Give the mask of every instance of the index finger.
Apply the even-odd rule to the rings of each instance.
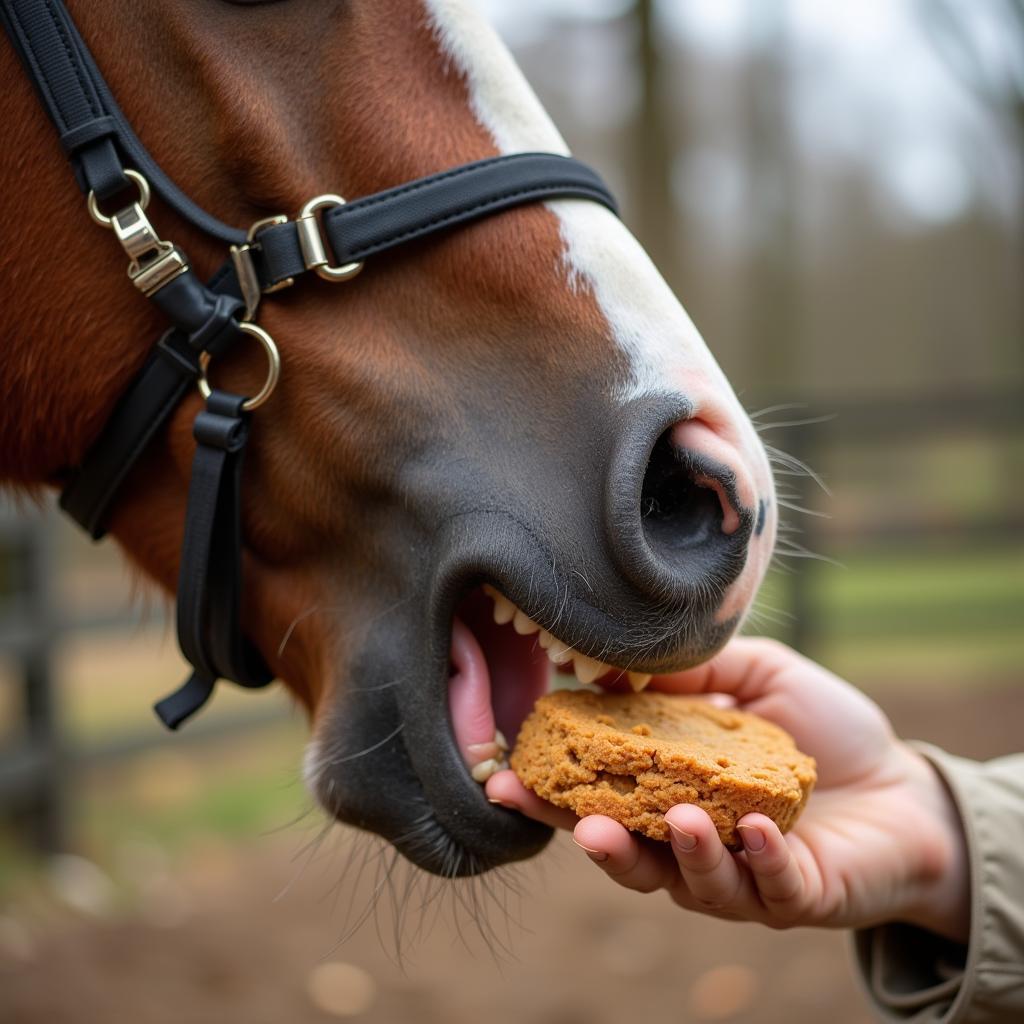
[[[572,831],[580,820],[572,811],[557,807],[543,800],[531,791],[525,788],[512,770],[503,770],[492,775],[485,784],[485,792],[488,799],[492,802],[521,813],[551,827]]]

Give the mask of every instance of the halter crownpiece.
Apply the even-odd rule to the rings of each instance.
[[[100,539],[118,489],[191,386],[198,385],[207,404],[193,425],[197,448],[192,467],[177,593],[177,632],[180,649],[194,670],[187,683],[154,707],[161,720],[173,730],[203,706],[221,677],[246,687],[263,687],[273,675],[241,630],[241,553],[240,500],[243,461],[251,413],[271,396],[282,364],[273,338],[254,321],[262,297],[289,287],[311,272],[330,282],[348,281],[360,272],[365,260],[402,245],[525,204],[556,198],[580,198],[600,203],[617,213],[616,202],[598,174],[573,158],[548,153],[525,153],[480,160],[348,202],[334,193],[317,196],[305,204],[294,220],[282,215],[260,219],[246,231],[228,226],[195,204],[162,170],[138,139],[110,91],[61,0],[0,0],[0,19],[61,139],[94,222],[113,231],[129,259],[128,278],[167,315],[172,326],[156,341],[144,366],[121,396],[102,431],[61,492],[60,504],[94,539]],[[145,213],[152,191],[193,226],[230,246],[230,259],[205,284],[196,276],[183,250],[159,236]],[[257,340],[268,358],[265,386],[253,397],[236,396],[211,387],[206,376],[210,362],[242,338]],[[103,207],[130,189],[137,192],[136,200],[107,214]]]

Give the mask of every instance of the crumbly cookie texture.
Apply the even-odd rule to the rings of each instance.
[[[716,707],[702,699],[647,692],[635,694],[597,694],[586,691],[557,691],[541,698],[521,728],[509,762],[523,784],[551,804],[573,810],[577,815],[604,814],[653,839],[667,841],[670,833],[663,814],[676,803],[695,803],[709,814],[726,846],[736,851],[742,847],[735,825],[740,817],[754,811],[770,816],[784,833],[794,825],[816,781],[815,760],[799,751],[790,736],[776,725],[747,712]]]

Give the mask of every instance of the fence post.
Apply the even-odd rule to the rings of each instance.
[[[13,531],[8,553],[15,563],[20,563],[17,582],[21,595],[17,603],[23,611],[18,655],[23,722],[22,738],[19,742],[23,798],[18,800],[15,813],[23,821],[30,841],[41,853],[55,853],[67,848],[64,784],[66,779],[63,744],[60,732],[53,665],[53,656],[58,624],[53,592],[52,550],[54,541],[52,510],[45,509]]]

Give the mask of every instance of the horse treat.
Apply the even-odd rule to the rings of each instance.
[[[523,725],[511,756],[511,766],[523,784],[554,805],[571,809],[579,815],[603,814],[657,841],[670,839],[664,813],[676,803],[697,804],[709,814],[724,844],[733,851],[742,848],[735,824],[744,815],[755,811],[769,816],[784,833],[795,824],[816,781],[815,760],[799,751],[791,737],[777,726],[751,713],[715,707],[704,699],[649,692],[634,694],[599,694],[588,691],[558,691],[542,697]]]

